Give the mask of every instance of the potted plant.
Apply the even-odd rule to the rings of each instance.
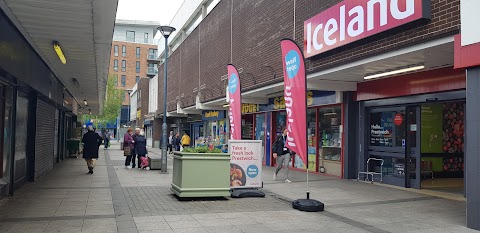
[[[179,197],[219,197],[230,196],[230,155],[226,153],[222,153],[221,149],[210,149],[207,147],[197,147],[195,148],[186,148],[181,152],[174,152],[173,171],[171,190]]]

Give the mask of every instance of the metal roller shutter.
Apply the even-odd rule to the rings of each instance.
[[[35,155],[35,179],[45,174],[49,171],[53,169],[54,161],[54,151],[55,129],[55,107],[50,105],[43,101],[39,99],[37,102],[37,119],[36,132]]]

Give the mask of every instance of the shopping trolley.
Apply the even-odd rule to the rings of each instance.
[[[360,175],[365,175],[365,181],[370,181],[373,185],[374,180],[374,176],[376,176],[376,175],[380,177],[380,181],[378,182],[382,183],[383,181],[383,168],[384,160],[382,159],[373,158],[369,158],[366,163],[367,165],[367,171],[365,172],[359,172],[357,177],[357,181],[361,180],[360,179]],[[381,162],[380,163],[380,172],[370,171],[370,167],[369,165],[371,161]],[[369,178],[371,175],[371,181]]]

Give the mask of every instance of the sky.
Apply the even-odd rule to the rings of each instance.
[[[163,25],[169,24],[173,18],[184,1],[185,0],[119,0],[116,19],[139,20],[156,21]]]

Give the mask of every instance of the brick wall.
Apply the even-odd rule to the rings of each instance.
[[[168,68],[173,67],[172,76],[177,77],[178,93],[186,95],[181,99],[185,107],[194,105],[191,97],[195,98],[196,94],[193,89],[205,84],[201,97],[202,102],[225,97],[225,82],[221,81],[221,77],[226,74],[226,64],[231,63],[244,70],[241,74],[242,90],[249,90],[283,81],[283,74],[281,60],[280,40],[284,38],[292,38],[295,34],[295,40],[303,47],[303,22],[308,19],[340,2],[339,0],[260,0],[256,1],[244,0],[222,0],[171,56]],[[307,72],[311,73],[404,47],[421,43],[438,38],[458,33],[460,28],[460,0],[431,0],[432,10],[432,20],[428,22],[417,22],[376,35],[307,59]],[[163,82],[159,81],[159,113],[163,108]],[[171,111],[176,109],[176,105],[172,103],[167,110]],[[168,97],[168,101],[175,101],[176,94]],[[272,78],[275,71],[277,78]],[[175,72],[180,68],[180,74]],[[174,79],[171,85],[175,85]]]
[[[162,114],[164,109],[164,96],[163,92],[164,84],[164,66],[163,64],[159,66],[158,71],[158,103],[157,114]]]
[[[111,58],[110,62],[109,73],[118,75],[118,85],[117,87],[124,90],[133,88],[136,82],[136,76],[139,76],[141,78],[147,77],[147,73],[146,73],[148,65],[147,58],[148,52],[150,48],[155,49],[158,47],[155,45],[144,44],[127,42],[113,41],[111,51]],[[121,86],[121,76],[126,74],[126,86],[124,87]],[[122,72],[122,60],[126,60],[126,72]],[[136,73],[136,61],[140,61],[140,73]],[[114,46],[118,44],[118,57],[114,56]],[[118,60],[118,71],[114,71],[114,59]],[[140,47],[140,57],[138,60],[136,57],[136,48]],[[126,55],[124,58],[122,55],[122,46],[126,46]],[[126,97],[122,105],[128,105],[129,99]]]
[[[225,95],[225,82],[221,81],[221,77],[227,74],[226,64],[230,63],[231,55],[230,31],[231,21],[231,10],[232,2],[227,0],[228,1],[222,1],[215,7],[222,10],[213,10],[204,20],[199,28],[200,34],[200,85],[205,85],[205,89],[201,93],[201,101]],[[191,90],[190,93],[193,94]]]

